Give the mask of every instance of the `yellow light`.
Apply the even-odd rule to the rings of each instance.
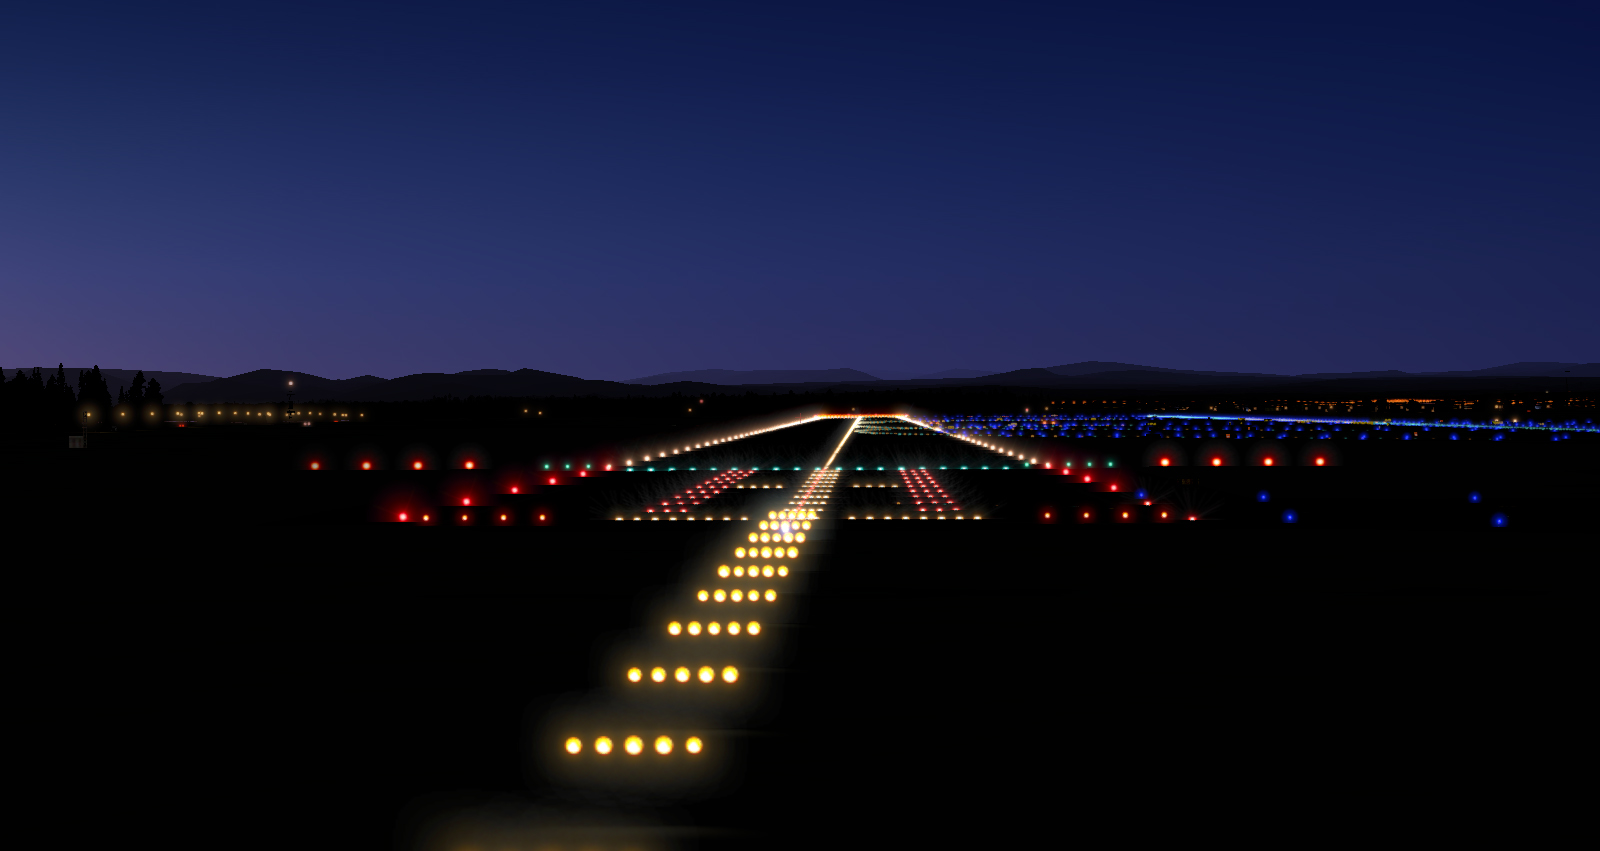
[[[692,754],[699,754],[703,746],[701,739],[697,737],[691,737],[686,740],[685,747],[688,752]]]
[[[733,602],[742,602],[742,592],[736,589],[737,590],[732,591],[732,598]]]
[[[777,519],[777,511],[769,511],[768,519]]]
[[[718,568],[718,573],[719,577],[726,578],[730,575],[730,569],[727,565],[723,565]]]
[[[670,635],[676,636],[681,633],[682,628],[679,622],[674,621],[668,624],[667,630]]]
[[[745,556],[746,552],[745,548],[741,547],[735,549],[735,553],[736,557],[741,558]]]
[[[762,570],[762,575],[765,577],[769,577],[773,576],[774,572],[772,565],[765,565]]]
[[[662,755],[666,755],[670,754],[673,748],[673,741],[669,736],[661,735],[655,741],[655,749],[658,754]]]
[[[780,565],[777,570],[777,576],[783,577],[788,575],[788,570],[786,566]]]
[[[774,602],[776,599],[776,592],[772,589],[768,589],[765,593],[765,597],[766,601],[770,602]]]
[[[805,530],[809,531],[811,528],[811,523],[808,519],[807,521],[802,522],[801,527]]]
[[[707,630],[710,635],[718,635],[722,629],[718,622],[710,622],[707,627]]]
[[[736,622],[730,622],[728,626],[728,631],[730,635],[738,635],[740,632],[740,623]]]
[[[703,683],[711,683],[715,678],[715,670],[709,666],[702,666],[698,672],[698,679]]]
[[[582,747],[582,743],[580,739],[576,737],[569,737],[565,743],[565,749],[567,753],[575,755],[581,752]]]
[[[794,536],[795,541],[799,543],[804,543],[806,539],[806,534],[802,532],[800,533],[796,533]],[[789,537],[785,535],[786,539]]]
[[[594,747],[596,752],[601,755],[608,755],[612,750],[612,740],[608,737],[602,736],[596,739]]]
[[[703,590],[698,591],[697,596],[698,600],[703,602],[708,600],[709,596],[707,591],[702,589]],[[721,591],[719,590],[718,594],[720,595]]]
[[[642,671],[637,667],[632,667],[627,672],[627,677],[630,682],[636,683],[641,681],[642,677]]]
[[[760,521],[758,524],[758,529],[763,530],[767,530],[769,527],[767,521]]]
[[[763,547],[761,550],[761,554],[763,558],[768,558],[772,557],[773,549],[769,547]]]
[[[738,679],[738,670],[733,666],[726,666],[722,672],[722,677],[725,682],[732,683]]]
[[[761,631],[761,626],[758,621],[752,621],[747,624],[746,629],[747,633],[753,636],[755,635],[759,635]]]
[[[770,542],[772,536],[768,533],[763,532],[759,535],[761,542],[765,543]],[[751,536],[753,540],[756,536],[752,534]]]
[[[698,636],[701,632],[701,626],[699,622],[695,621],[691,621],[688,626],[688,631],[691,636]]]
[[[651,680],[658,683],[664,682],[666,677],[665,669],[661,667],[654,667],[651,672]]]
[[[726,597],[725,591],[721,589],[717,589],[714,596],[715,601],[720,603],[725,601]],[[704,595],[700,599],[705,600]],[[701,592],[702,596],[706,592]]]
[[[794,558],[798,557],[799,552],[797,548],[792,546],[787,549],[787,554],[789,558]]]
[[[675,670],[674,675],[675,680],[680,683],[685,683],[689,681],[690,677],[690,670],[686,667],[680,667]]]
[[[629,736],[625,741],[625,749],[629,755],[639,755],[643,749],[643,740],[638,736]]]

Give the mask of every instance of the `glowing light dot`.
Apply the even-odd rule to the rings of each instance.
[[[730,569],[727,565],[723,565],[718,568],[718,573],[719,577],[727,578],[730,574]]]
[[[319,470],[321,465],[317,462],[312,462],[310,465],[310,469],[315,470]]]
[[[673,749],[673,740],[669,737],[664,735],[658,737],[655,741],[655,749],[658,754],[663,755],[669,755]]]
[[[1162,458],[1159,465],[1165,467],[1170,465],[1170,459],[1166,458]]]
[[[636,683],[641,681],[643,675],[641,669],[634,666],[627,671],[627,677],[630,682]]]
[[[726,666],[722,672],[722,677],[725,682],[732,683],[738,679],[738,672],[735,666]]]
[[[739,622],[731,622],[728,626],[728,631],[730,635],[739,635],[741,628]]]
[[[711,683],[715,678],[715,673],[714,669],[708,666],[702,666],[698,672],[698,679],[703,683]]]
[[[642,739],[638,736],[629,736],[625,741],[625,750],[630,755],[639,755],[643,749],[643,744]]]
[[[742,592],[738,590],[734,590],[731,595],[734,602],[740,602],[742,599]],[[719,596],[719,603],[721,600]]]
[[[581,740],[575,737],[571,737],[566,740],[565,745],[565,749],[567,753],[575,755],[581,752],[582,746]]]
[[[686,667],[678,667],[674,673],[674,679],[680,683],[685,683],[689,681],[690,677],[690,670]]]
[[[361,466],[363,470],[370,470],[372,466],[370,461],[363,461]]]
[[[468,460],[464,465],[466,469],[474,469],[474,462]]]
[[[725,591],[719,588],[715,593],[714,598],[716,602],[724,602],[727,596]],[[702,601],[705,599],[702,596]]]
[[[692,754],[699,754],[703,747],[702,741],[697,737],[691,737],[685,742],[685,747],[688,752]]]
[[[761,625],[756,621],[752,621],[747,624],[746,631],[752,636],[761,634]]]
[[[612,740],[608,737],[603,736],[596,739],[594,746],[597,753],[601,755],[610,755],[613,745]]]
[[[705,590],[700,590],[697,594],[697,599],[702,602],[709,600],[709,593]],[[721,593],[719,590],[719,594]]]
[[[403,512],[398,515],[398,519],[401,521],[405,521],[408,519],[408,515]]]
[[[1325,459],[1322,457],[1317,457],[1315,460],[1315,466],[1325,466]]]
[[[691,621],[688,627],[688,631],[691,636],[697,636],[701,633],[702,628],[699,622],[695,622]]]
[[[421,461],[415,461],[412,466],[414,470],[420,470],[424,467]]]
[[[1222,463],[1222,459],[1218,458],[1212,458],[1212,466],[1220,466]]]
[[[674,621],[668,624],[667,630],[670,635],[676,636],[680,634],[682,630],[681,623]]]
[[[789,571],[786,566],[780,565],[777,569],[777,575],[781,577],[787,576]]]
[[[707,625],[707,630],[710,635],[716,635],[720,634],[721,626],[719,622],[712,622]]]

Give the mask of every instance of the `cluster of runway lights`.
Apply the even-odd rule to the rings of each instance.
[[[698,671],[692,673],[688,666],[678,666],[672,672],[669,678],[680,684],[687,684],[696,679],[703,684],[713,684],[718,678],[718,672],[714,667],[708,665],[699,667]],[[648,679],[654,683],[661,684],[668,681],[669,675],[665,667],[657,666],[650,669]],[[740,671],[734,666],[730,665],[722,668],[720,678],[724,683],[731,684],[738,680]],[[625,675],[628,682],[635,684],[643,682],[646,678],[644,670],[639,667],[630,667]]]
[[[810,502],[823,502],[837,479],[838,471],[818,470],[810,476],[801,492],[790,500],[790,509],[769,511],[766,520],[758,522],[759,532],[751,533],[751,539],[787,537],[800,544],[818,516],[817,509],[794,507]],[[681,684],[696,682],[708,686],[720,680],[725,686],[738,683],[741,674],[736,666],[726,665],[719,670],[711,665],[701,665],[696,670],[682,664],[671,669],[658,665],[646,669],[642,666],[630,666],[623,676],[631,684],[675,682]],[[673,621],[667,624],[667,632],[671,637],[711,635],[759,637],[763,629],[759,621],[709,621],[703,626],[699,620]],[[699,589],[695,598],[702,603],[777,601],[777,589],[717,589]],[[787,565],[718,565],[716,574],[719,579],[759,578],[782,579],[791,575]],[[799,557],[798,547],[741,547],[734,549],[737,558]],[[643,753],[645,744],[643,736],[632,735],[624,739],[623,750],[634,757]],[[675,744],[671,736],[661,735],[655,738],[654,751],[663,757],[673,753]],[[611,755],[614,745],[610,737],[600,736],[593,741],[593,752],[601,756]],[[579,756],[585,749],[581,737],[571,736],[564,741],[564,751],[571,756]],[[702,753],[705,744],[699,737],[689,737],[684,744],[684,750],[691,755]]]
[[[623,740],[623,751],[630,756],[639,756],[645,751],[644,738],[638,735],[630,735]],[[668,756],[674,752],[675,742],[671,736],[659,735],[654,740],[652,748],[657,755]],[[592,743],[593,751],[600,756],[610,756],[614,748],[613,740],[607,736],[598,736]],[[584,742],[580,737],[572,736],[565,741],[564,748],[567,753],[576,756],[584,751]],[[700,754],[705,746],[700,737],[690,736],[684,742],[684,751],[691,755]]]

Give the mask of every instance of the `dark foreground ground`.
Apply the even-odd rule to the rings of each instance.
[[[1561,829],[1580,806],[1589,572],[1595,560],[1593,458],[1544,448],[1451,447],[1452,455],[1346,455],[1320,484],[1286,468],[1265,485],[1228,470],[1161,475],[1127,469],[1127,483],[1210,508],[1198,523],[1100,522],[1127,499],[1029,471],[947,472],[945,481],[991,512],[981,523],[845,522],[834,527],[784,643],[789,653],[761,674],[779,695],[758,725],[731,740],[736,771],[717,794],[686,802],[627,798],[553,788],[528,756],[530,729],[547,706],[596,685],[605,648],[642,627],[648,601],[727,530],[719,524],[611,521],[613,507],[678,486],[629,473],[530,487],[500,528],[490,507],[462,526],[373,523],[375,506],[392,506],[398,484],[348,471],[318,481],[291,467],[300,449],[215,442],[204,449],[149,442],[5,457],[15,776],[28,790],[25,811],[71,848],[154,839],[189,846],[408,848],[443,817],[462,814],[510,837],[519,819],[604,814],[618,822],[658,826],[634,847],[1013,845],[1083,841],[1129,845],[1176,838],[1301,844],[1329,837],[1422,841],[1503,830],[1522,840]],[[472,481],[447,470],[405,484],[412,505],[435,505]],[[498,462],[480,476],[539,473],[540,459],[468,434]],[[1097,509],[1095,523],[1042,522],[1044,506]],[[1285,498],[1305,514],[1299,524],[1280,522]],[[1270,485],[1271,512],[1249,497]],[[1517,522],[1490,527],[1494,511]]]

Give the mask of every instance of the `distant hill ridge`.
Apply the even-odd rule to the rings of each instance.
[[[1110,362],[1085,362],[980,375],[965,375],[972,370],[951,370],[913,379],[883,380],[860,370],[707,370],[657,375],[625,382],[593,380],[530,369],[517,370],[483,369],[454,373],[422,373],[389,379],[368,375],[344,379],[330,379],[299,372],[261,369],[232,377],[168,384],[163,376],[187,374],[146,372],[162,381],[165,398],[174,402],[276,402],[285,400],[289,379],[294,379],[297,401],[416,401],[444,397],[495,396],[505,397],[666,395],[671,393],[724,392],[727,387],[742,387],[754,392],[859,387],[1001,386],[1100,389],[1156,389],[1297,386],[1326,382],[1327,387],[1380,389],[1400,381],[1421,379],[1560,378],[1600,378],[1600,363],[1525,362],[1478,370],[1406,374],[1396,370],[1343,373],[1319,373],[1294,376],[1176,369]]]

